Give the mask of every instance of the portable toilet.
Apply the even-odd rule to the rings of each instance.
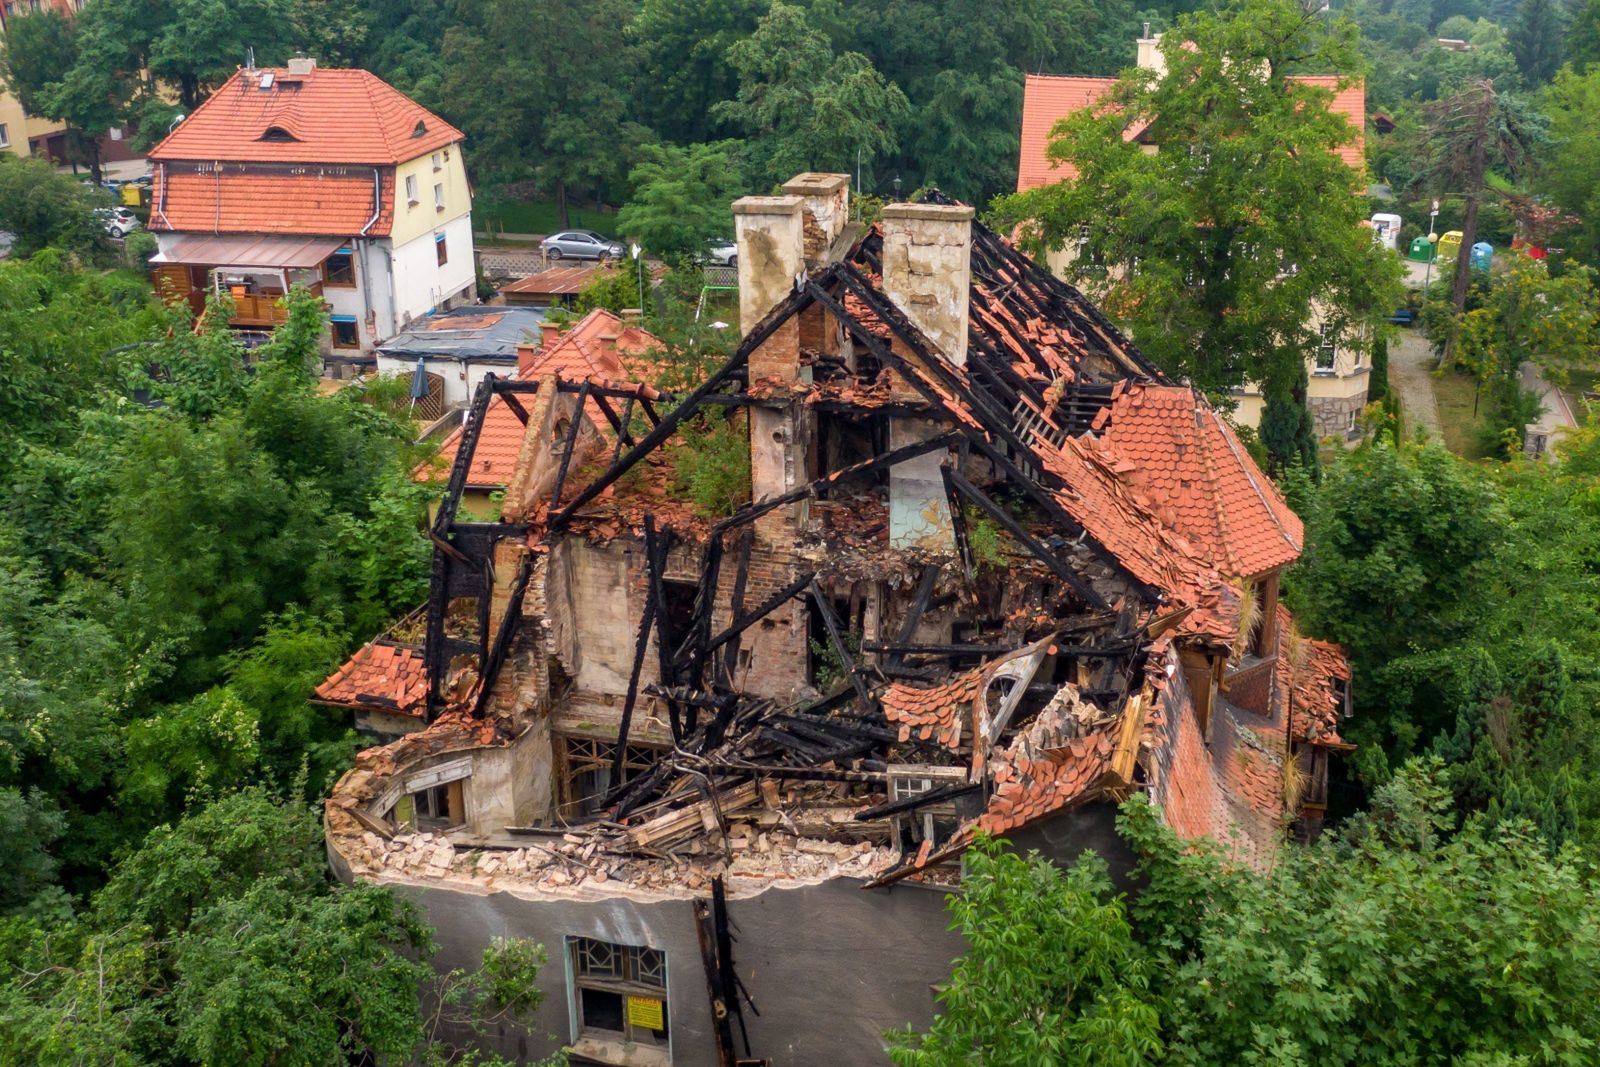
[[[1436,258],[1443,262],[1450,262],[1456,260],[1464,236],[1461,230],[1447,232],[1439,237],[1436,250]]]
[[[1377,213],[1371,216],[1371,223],[1374,230],[1375,240],[1383,246],[1398,251],[1398,242],[1402,221],[1400,215],[1389,213]]]
[[[1487,273],[1490,271],[1494,249],[1492,245],[1486,242],[1477,242],[1471,247],[1469,264],[1471,270],[1480,271]]]
[[[1427,236],[1419,235],[1412,240],[1409,247],[1408,258],[1413,261],[1425,263],[1434,258],[1433,241]]]

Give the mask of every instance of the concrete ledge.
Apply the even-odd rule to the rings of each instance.
[[[734,201],[731,206],[733,215],[794,215],[802,212],[804,205],[803,197],[795,195],[781,196],[746,196]]]
[[[946,222],[958,222],[970,220],[975,217],[975,210],[971,206],[912,203],[893,203],[883,207],[881,216],[885,219],[924,220]]]
[[[848,174],[808,172],[797,175],[782,185],[783,192],[787,194],[821,196],[831,195],[848,185],[850,178]]]

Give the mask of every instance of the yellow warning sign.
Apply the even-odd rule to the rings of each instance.
[[[627,996],[626,1001],[627,1020],[631,1025],[652,1030],[664,1030],[664,1003],[661,999],[633,996]]]

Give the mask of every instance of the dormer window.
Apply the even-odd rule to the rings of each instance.
[[[270,142],[294,142],[299,139],[283,127],[274,125],[267,128],[260,138],[261,141]]]
[[[427,129],[425,121],[419,120],[416,124],[411,135],[412,138],[419,138],[423,136],[427,133]]]

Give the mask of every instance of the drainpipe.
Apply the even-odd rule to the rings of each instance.
[[[372,301],[369,274],[369,261],[367,253],[370,242],[362,239],[367,237],[369,231],[376,223],[381,213],[382,202],[381,197],[381,172],[376,166],[373,170],[374,186],[374,209],[372,215],[359,230],[356,242],[361,251],[361,276],[364,307],[376,325],[376,316]]]
[[[170,222],[165,213],[164,208],[168,190],[168,175],[165,163],[158,163],[161,194],[156,203],[156,211],[169,232],[172,228]]]

